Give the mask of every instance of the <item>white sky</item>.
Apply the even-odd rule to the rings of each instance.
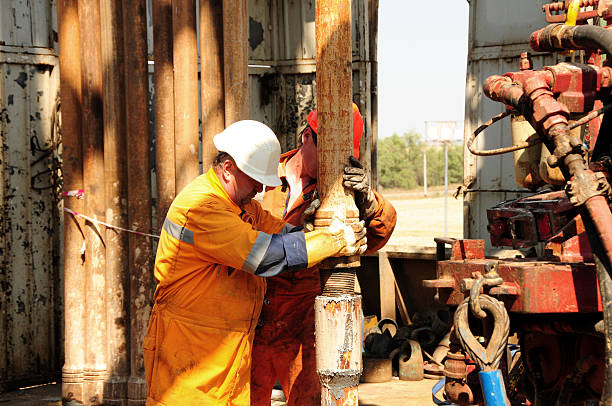
[[[411,130],[424,134],[425,121],[443,121],[464,120],[464,99],[466,72],[469,3],[465,0],[443,0],[434,2],[411,0],[380,0],[379,9],[378,48],[378,137],[385,137],[396,133],[400,135]],[[463,131],[462,123],[459,123],[459,131]]]

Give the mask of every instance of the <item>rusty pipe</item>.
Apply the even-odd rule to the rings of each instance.
[[[155,144],[156,148],[155,155],[156,182],[157,190],[157,227],[160,231],[167,212],[176,194],[174,115],[174,96],[172,22],[172,0],[153,0],[152,7],[154,46],[154,74]]]
[[[60,93],[61,97],[63,158],[62,167],[64,191],[83,190],[83,178],[81,132],[81,73],[79,24],[77,4],[77,0],[59,0],[57,4],[60,77]],[[84,240],[82,220],[64,212],[64,364],[62,370],[62,398],[65,402],[83,402],[83,371],[85,359],[85,327],[84,323],[85,307],[85,275],[81,250]],[[83,212],[84,204],[82,199],[66,197],[63,206],[77,212]]]
[[[172,10],[174,89],[174,128],[176,172],[176,194],[200,174],[199,165],[198,102],[198,78],[197,55],[196,15],[195,0],[172,0]]]
[[[129,138],[127,145],[128,207],[128,225],[130,229],[150,232],[152,211],[149,156],[148,105],[144,101],[149,100],[148,83],[146,6],[146,0],[123,0],[123,7],[125,51],[126,114],[129,119],[127,123],[127,131]],[[147,388],[144,372],[144,363],[143,344],[151,311],[154,289],[152,255],[152,244],[148,237],[130,233],[129,237],[129,254],[130,310],[129,316],[130,324],[130,375],[128,383],[128,403],[141,404],[147,400]]]
[[[528,100],[521,85],[513,82],[511,78],[504,76],[494,75],[487,78],[483,87],[483,91],[487,97],[495,101],[501,102],[512,107],[523,114],[528,113]]]
[[[204,172],[210,166],[216,154],[216,149],[213,143],[213,137],[225,128],[224,66],[223,31],[223,21],[222,0],[200,0],[199,5],[200,9],[200,34],[201,106],[202,122],[206,124],[202,126],[202,165]]]
[[[352,154],[352,73],[351,18],[351,0],[319,0],[315,8],[317,47],[317,67],[316,71],[317,91],[318,169],[317,188],[322,203],[315,215],[315,227],[323,228],[329,226],[334,215],[349,224],[359,221],[359,214],[354,202],[352,194],[342,186],[342,173]],[[321,269],[354,268],[360,264],[358,255],[353,257],[327,260],[321,265]],[[353,287],[350,282],[355,278],[351,275],[341,278],[349,282],[344,289],[346,294],[354,294]],[[333,275],[323,278],[329,283],[337,283],[342,290],[343,283]]]
[[[222,10],[223,16],[223,58],[225,101],[225,125],[228,126],[237,121],[249,118],[249,97],[248,74],[248,27],[247,0],[223,0]]]
[[[120,0],[100,0],[103,80],[104,140],[104,155],[106,207],[106,222],[127,229],[126,201],[127,197],[127,175],[125,145],[125,104],[124,95],[125,89],[123,77],[124,63],[122,4]],[[126,322],[116,324],[115,320],[128,320],[128,263],[126,253],[128,246],[127,234],[107,229],[105,242],[106,268],[106,279],[108,292],[113,292],[106,304],[108,364],[109,374],[105,381],[105,402],[109,404],[120,404],[127,400],[127,383],[129,375],[129,363],[128,354],[125,350],[128,344],[129,330]]]
[[[81,45],[82,101],[82,128],[83,170],[85,201],[85,211],[87,215],[97,220],[105,221],[105,192],[104,188],[102,79],[100,13],[99,2],[79,1],[78,8]],[[103,383],[107,372],[106,353],[106,290],[104,236],[105,230],[94,223],[86,222],[85,229],[86,248],[85,256],[86,293],[85,299],[86,313],[86,330],[84,382],[84,400],[94,399],[103,404]]]
[[[315,227],[328,227],[335,216],[348,224],[359,221],[359,214],[352,195],[342,184],[342,175],[352,153],[352,73],[351,0],[316,0],[315,17],[317,56],[316,79],[317,83],[318,177],[317,187],[322,203],[315,216]],[[354,294],[355,267],[359,265],[359,256],[324,261],[321,267],[322,295],[315,299],[315,319],[317,371],[321,384],[321,405],[328,406],[340,404],[358,405],[358,384],[362,366],[361,353],[363,336],[359,333],[362,318],[361,297]]]

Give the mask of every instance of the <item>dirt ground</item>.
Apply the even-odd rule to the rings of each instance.
[[[431,389],[437,381],[427,379],[415,382],[401,381],[394,377],[392,381],[381,383],[360,383],[359,388],[359,406],[417,406],[433,405]],[[61,386],[58,382],[33,388],[0,394],[0,405],[21,406],[61,406]],[[271,406],[285,406],[286,402],[272,401]]]
[[[444,237],[445,212],[444,208],[445,202],[442,186],[428,189],[428,197],[423,197],[423,190],[400,191],[396,190],[383,191],[382,195],[392,203],[397,213],[397,222],[396,227],[388,243],[389,246],[397,247],[414,246],[435,246],[433,237]],[[449,187],[449,195],[447,201],[447,236],[458,238],[463,237],[463,202],[461,198],[455,199],[452,195],[456,189],[455,185]]]

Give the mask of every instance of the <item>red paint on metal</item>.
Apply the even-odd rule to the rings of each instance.
[[[576,214],[564,191],[557,191],[509,201],[487,210],[487,215],[489,222],[488,228],[492,245],[519,248],[532,246],[539,242],[546,241],[561,230]]]
[[[484,240],[478,239],[459,239],[453,241],[451,245],[451,260],[470,259],[481,259],[485,258],[485,244]]]
[[[581,216],[579,214],[573,219],[561,230],[546,243],[545,248],[551,250],[551,253],[546,256],[552,256],[563,262],[594,262],[593,255]]]
[[[535,261],[527,259],[510,259],[498,261],[497,273],[504,279],[504,284],[489,293],[499,295],[510,312],[529,313],[565,313],[594,312],[601,311],[600,298],[594,264],[578,263],[574,264],[542,261]],[[438,262],[437,272],[440,283],[448,284],[448,280],[454,280],[454,288],[439,288],[439,296],[442,303],[455,306],[460,304],[467,295],[460,288],[462,279],[471,278],[476,272],[485,273],[484,267],[488,259],[481,260],[457,261],[446,261]]]

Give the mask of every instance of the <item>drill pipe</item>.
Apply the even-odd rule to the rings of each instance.
[[[60,80],[60,91],[62,106],[63,162],[63,183],[64,191],[83,190],[83,178],[81,132],[81,74],[79,24],[77,8],[77,0],[59,0],[57,4],[59,60],[61,73]],[[83,244],[83,221],[71,214],[64,212],[64,306],[65,312],[64,341],[64,364],[62,370],[62,397],[67,403],[74,400],[78,403],[83,401],[83,371],[85,359],[85,327],[84,323],[85,309],[85,273],[80,251]],[[63,200],[65,207],[80,213],[84,211],[84,200],[69,197]]]
[[[100,15],[99,2],[79,1],[78,8],[81,45],[82,135],[84,190],[85,194],[85,213],[97,220],[105,221],[105,192],[104,188],[103,133],[102,73]],[[84,382],[84,400],[96,399],[96,402],[103,403],[103,383],[107,373],[106,328],[106,307],[105,248],[103,242],[105,230],[94,223],[87,222],[85,226],[86,249],[85,256],[86,293],[85,300],[86,311],[85,316],[86,328]]]

